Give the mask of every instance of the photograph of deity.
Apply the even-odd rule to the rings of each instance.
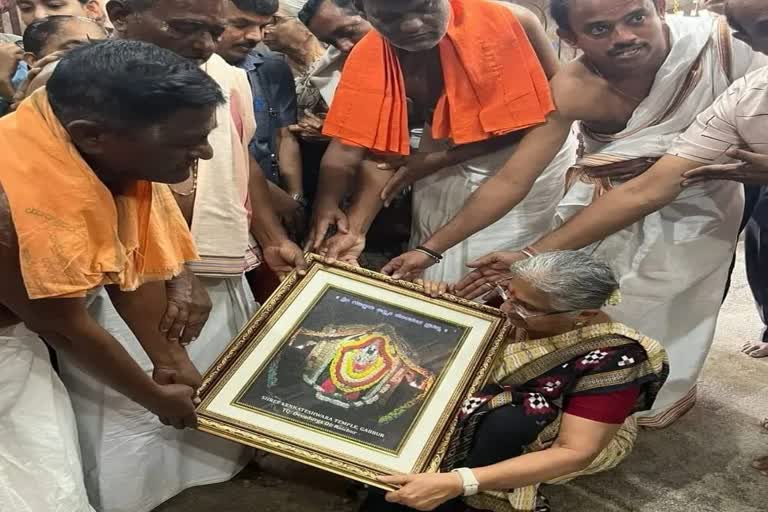
[[[299,423],[386,450],[395,451],[403,442],[446,364],[452,358],[466,331],[463,327],[330,286],[300,323],[279,352],[237,400],[238,404],[263,410]]]
[[[454,297],[435,298],[427,296],[420,286],[339,262],[329,263],[318,256],[309,254],[307,275],[293,274],[285,279],[204,376],[197,410],[199,430],[301,462],[378,487],[388,488],[376,477],[396,473],[414,473],[438,470],[463,400],[483,384],[511,326],[499,310]]]

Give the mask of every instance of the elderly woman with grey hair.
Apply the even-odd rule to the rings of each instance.
[[[500,308],[518,329],[502,353],[485,389],[465,402],[440,473],[383,477],[381,481],[398,488],[384,496],[372,491],[363,509],[370,511],[395,511],[420,510],[465,511],[474,509],[515,512],[549,510],[537,489],[541,483],[556,483],[614,467],[630,453],[638,429],[631,415],[635,412],[650,409],[667,373],[667,355],[658,343],[611,319],[601,309],[618,297],[618,283],[610,267],[579,251],[565,251],[534,255],[511,266],[509,274],[496,282],[496,293],[503,301]],[[435,296],[448,292],[448,285],[422,281],[426,293]]]

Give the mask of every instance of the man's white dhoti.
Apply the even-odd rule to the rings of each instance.
[[[670,357],[670,376],[656,401],[655,408],[639,420],[642,425],[656,427],[667,426],[695,404],[696,383],[710,348],[743,213],[743,196],[740,184],[716,182],[687,189],[670,205],[592,246],[595,255],[611,264],[620,279],[622,304],[605,309],[614,318],[661,342]],[[761,61],[745,44],[731,39],[714,18],[688,18],[670,16],[667,22],[670,28],[671,52],[657,75],[651,93],[636,109],[625,130],[610,137],[582,130],[587,155],[580,163],[588,168],[596,161],[619,161],[642,157],[659,157],[665,154],[677,137],[728,87],[731,80],[742,76]],[[558,207],[558,217],[563,222],[592,202],[595,184],[577,180]],[[730,52],[729,63],[722,60]]]
[[[563,194],[566,172],[576,161],[577,143],[576,135],[571,135],[555,158],[539,177],[526,197],[500,220],[466,239],[444,253],[442,261],[426,270],[425,279],[455,283],[468,273],[467,263],[494,251],[522,249],[553,229],[556,207]],[[487,180],[500,171],[516,149],[516,145],[441,170],[413,184],[413,211],[410,246],[414,247],[420,245],[457,215],[471,194]],[[447,142],[436,141],[431,138],[431,127],[427,126],[424,130],[419,151],[429,152],[445,149]]]
[[[67,392],[51,365],[47,348],[40,338],[21,324],[6,328],[0,328],[0,512],[92,512],[84,485],[75,419]]]
[[[252,456],[252,449],[194,430],[178,430],[164,425],[149,411],[79,370],[65,356],[60,361],[62,378],[70,393],[78,424],[86,483],[92,505],[100,512],[148,512],[186,488],[229,480],[239,472]],[[243,275],[231,278],[200,278],[210,296],[213,306],[209,319],[198,339],[188,346],[189,357],[202,374],[211,366],[258,308]],[[148,374],[152,373],[153,365],[128,327],[119,316],[105,291],[101,290],[89,306],[89,312],[107,331],[115,337]]]

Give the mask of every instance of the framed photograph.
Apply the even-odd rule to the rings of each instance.
[[[385,489],[375,478],[385,474],[436,471],[439,467],[464,398],[482,387],[509,328],[501,311],[457,298],[433,299],[420,292],[422,287],[342,263],[326,264],[319,256],[310,255],[307,276],[290,275],[245,327],[203,379],[198,429]]]

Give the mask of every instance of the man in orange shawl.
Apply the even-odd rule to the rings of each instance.
[[[177,275],[197,254],[183,218],[166,184],[186,180],[191,161],[212,157],[206,138],[213,126],[215,108],[224,101],[220,88],[195,65],[167,51],[142,42],[107,41],[74,49],[59,65],[47,85],[23,102],[16,112],[0,120],[0,295],[0,432],[4,432],[0,458],[5,461],[0,477],[0,503],[17,512],[52,510],[92,511],[84,486],[75,420],[67,392],[52,367],[41,336],[60,353],[76,361],[82,369],[178,428],[195,424],[194,388],[201,380],[180,343],[170,343],[159,327],[166,308],[165,280]],[[90,315],[86,307],[88,296],[104,285],[118,310],[142,342],[142,347],[154,363],[154,374],[147,375],[115,338]]]
[[[547,80],[556,71],[557,61],[546,33],[535,15],[522,7],[489,0],[398,0],[391,2],[364,0],[359,3],[374,30],[356,45],[349,56],[333,103],[324,125],[324,133],[335,138],[323,161],[310,245],[332,256],[353,261],[363,248],[365,232],[393,188],[415,182],[411,243],[416,255],[438,264],[429,278],[450,281],[460,278],[468,258],[492,247],[526,245],[536,234],[550,229],[567,170],[575,158],[575,140],[569,139],[562,147],[560,157],[538,175],[520,177],[530,193],[501,223],[465,243],[460,240],[443,247],[426,247],[428,239],[453,217],[474,189],[501,170],[514,151],[523,132],[543,123],[554,109]],[[393,161],[397,174],[358,166],[367,150]],[[356,196],[345,215],[338,204],[357,175]],[[409,140],[408,131],[425,126],[420,142]],[[329,224],[336,224],[340,233],[323,243]],[[410,155],[412,145],[419,152]]]

